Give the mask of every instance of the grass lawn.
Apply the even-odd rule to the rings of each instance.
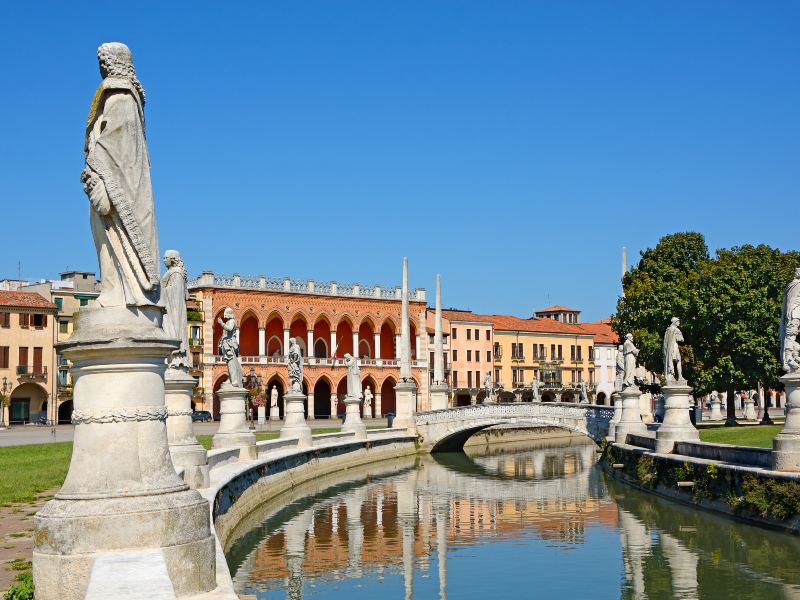
[[[779,433],[783,426],[781,425],[766,425],[760,426],[720,427],[702,429],[698,430],[701,441],[707,442],[759,447],[766,448],[771,448],[773,438]]]
[[[61,486],[67,473],[72,450],[72,442],[55,443],[4,447],[0,448],[0,507],[13,503],[34,501],[39,493]]]

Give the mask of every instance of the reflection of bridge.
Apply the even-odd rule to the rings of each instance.
[[[561,428],[587,436],[596,442],[601,441],[607,432],[614,411],[610,407],[586,404],[576,404],[531,402],[525,403],[483,404],[417,413],[415,417],[416,428],[421,437],[422,446],[432,452],[460,450],[468,438],[478,431],[492,426],[513,424],[519,427],[537,427],[548,426]]]

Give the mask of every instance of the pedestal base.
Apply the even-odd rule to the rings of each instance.
[[[213,437],[213,448],[227,448],[236,447],[240,448],[240,460],[251,460],[257,458],[257,451],[255,434],[250,431],[246,419],[246,398],[248,393],[246,389],[223,384],[222,388],[217,393],[220,399],[220,425],[217,432]]]
[[[416,400],[417,388],[413,380],[408,382],[400,381],[395,385],[396,415],[392,426],[406,428],[411,433],[416,433],[416,426],[414,416],[416,409]]]
[[[662,388],[665,408],[664,419],[656,433],[656,440],[655,451],[659,453],[672,453],[676,441],[699,441],[699,435],[696,429],[692,424],[689,413],[691,402],[691,387],[682,383],[675,383]]]
[[[311,429],[305,419],[305,410],[306,396],[301,392],[289,392],[284,395],[284,413],[285,417],[284,424],[280,431],[279,438],[290,438],[294,437],[298,438],[298,447],[302,448],[312,446]]]
[[[263,426],[266,422],[266,406],[258,406],[257,409],[257,422],[259,426]]]
[[[448,403],[449,387],[445,384],[433,384],[430,388],[430,396],[431,410],[442,410],[448,408]]]
[[[184,480],[194,489],[209,487],[209,468],[207,464],[207,452],[197,441],[194,435],[191,417],[191,395],[196,381],[185,372],[173,369],[168,369],[165,376],[165,400],[167,408],[167,434],[170,454],[174,467],[184,469]]]
[[[367,438],[366,427],[362,420],[360,415],[361,399],[347,396],[344,401],[346,409],[345,420],[341,428],[342,432],[354,432],[356,439],[362,440]]]
[[[622,403],[622,409],[620,419],[616,426],[614,437],[617,443],[626,443],[626,438],[628,434],[647,434],[647,428],[642,419],[640,408],[640,399],[641,393],[637,385],[626,387],[621,393]]]
[[[753,399],[749,399],[744,401],[744,409],[743,420],[757,420],[757,415],[755,409],[755,403]]]
[[[711,401],[711,410],[710,414],[708,418],[710,420],[722,420],[725,418],[721,411],[721,403],[718,399],[717,401]]]
[[[611,400],[614,408],[614,413],[609,423],[609,429],[606,437],[608,441],[612,442],[616,440],[615,433],[617,424],[620,422],[622,411],[622,398],[620,392],[614,391],[611,396]]]
[[[800,373],[790,373],[783,376],[780,380],[785,384],[786,397],[786,418],[783,429],[773,440],[773,469],[779,471],[800,472]]]

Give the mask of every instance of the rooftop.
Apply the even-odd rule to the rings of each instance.
[[[0,291],[0,306],[4,307],[23,308],[38,308],[52,310],[57,310],[57,306],[53,303],[47,300],[37,293],[33,292]]]
[[[619,338],[617,333],[612,329],[610,317],[596,322],[585,323],[578,326],[595,336],[595,343],[602,344],[610,344],[615,345],[619,344]]]
[[[580,325],[565,323],[546,318],[532,318],[526,319],[508,315],[481,315],[468,311],[448,309],[442,311],[443,316],[452,322],[467,322],[472,323],[479,322],[493,324],[495,330],[504,331],[520,331],[546,333],[561,333],[583,335],[590,335],[592,334],[582,329]]]
[[[546,308],[533,311],[536,313],[544,313],[567,312],[571,312],[580,313],[582,310],[570,308],[562,305],[553,305],[553,306]]]

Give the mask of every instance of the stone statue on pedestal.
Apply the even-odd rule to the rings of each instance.
[[[617,351],[615,368],[614,391],[619,392],[623,391],[624,372],[625,368],[624,357],[624,349],[623,345],[619,345]]]
[[[344,363],[347,368],[347,395],[351,398],[358,398],[360,401],[362,397],[360,374],[360,368],[358,364],[358,359],[347,352],[344,357]]]
[[[233,310],[227,307],[224,311],[224,320],[220,318],[218,322],[222,328],[222,335],[219,340],[218,349],[219,353],[227,363],[229,379],[222,386],[228,385],[235,388],[243,388],[243,372],[239,357],[238,327]]]
[[[484,383],[485,395],[484,402],[492,402],[492,383],[491,372],[487,370],[485,377]]]
[[[625,337],[625,341],[623,345],[624,365],[623,388],[626,388],[635,385],[635,374],[637,366],[637,357],[639,353],[639,349],[634,346],[632,334],[628,333]]]
[[[665,333],[663,343],[664,375],[665,385],[672,383],[685,382],[682,376],[680,348],[677,343],[685,341],[679,328],[680,322],[678,318],[673,317],[670,324]]]
[[[166,310],[163,320],[163,329],[169,338],[180,340],[180,347],[170,355],[167,360],[168,368],[188,371],[190,364],[188,352],[188,332],[186,302],[188,298],[187,279],[186,268],[178,251],[168,250],[164,256],[164,261],[167,271],[161,281],[161,298]]]
[[[532,390],[532,402],[538,402],[539,400],[539,384],[538,380],[534,377],[531,384]]]
[[[271,387],[270,398],[270,408],[273,409],[273,408],[277,409],[278,403],[278,391],[276,385],[273,384]],[[272,414],[272,409],[271,412]]]
[[[586,387],[585,381],[579,381],[579,403],[589,403]]]
[[[787,286],[784,295],[780,325],[781,357],[783,370],[788,373],[800,373],[800,343],[798,343],[798,333],[800,333],[800,267],[795,272],[795,277]]]
[[[291,338],[287,358],[288,371],[290,382],[290,392],[302,393],[302,381],[303,377],[302,372],[302,353],[297,338]]]
[[[90,222],[99,262],[101,282],[101,292],[95,303],[101,307],[118,306],[140,307],[158,305],[160,293],[160,279],[158,241],[144,119],[145,93],[134,68],[131,53],[126,45],[113,42],[101,45],[98,51],[100,71],[103,79],[95,94],[90,110],[85,135],[85,167],[80,178],[90,202]]]
[[[371,388],[372,387],[368,385],[364,391],[364,402],[365,406],[370,407],[372,406],[372,401],[374,397]]]

